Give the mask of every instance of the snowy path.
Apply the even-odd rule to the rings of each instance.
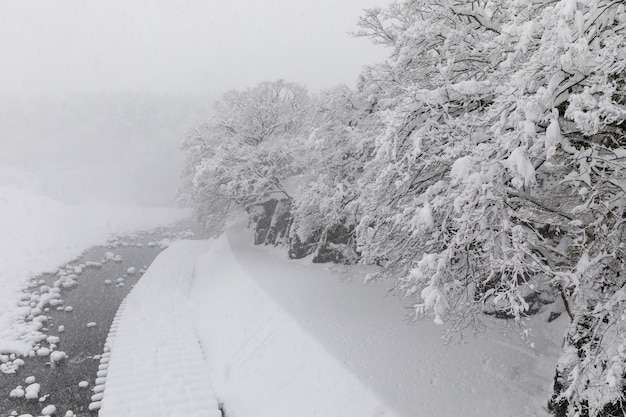
[[[214,242],[209,251],[198,259],[191,295],[195,310],[203,346],[206,352],[212,381],[227,416],[234,417],[401,417],[388,403],[359,380],[342,361],[330,354],[324,345],[307,333],[295,318],[256,284],[255,278],[268,272],[262,263],[250,273],[244,270],[236,258],[225,234]],[[429,414],[418,413],[410,416],[424,416]],[[287,270],[273,271],[284,275]],[[325,316],[323,310],[318,314]],[[327,325],[334,326],[330,320]]]
[[[112,331],[116,336],[108,341],[111,348],[110,361],[102,367],[102,375],[106,375],[103,398],[101,402],[100,417],[184,416],[221,417],[208,376],[209,374],[194,325],[194,320],[188,308],[188,293],[196,257],[207,250],[207,242],[193,241],[179,241],[157,257],[144,276],[128,296],[116,327]],[[99,400],[97,387],[93,400]]]
[[[438,338],[441,329],[429,321],[404,323],[405,305],[394,297],[386,296],[386,285],[362,285],[360,279],[340,279],[329,266],[287,260],[281,250],[251,246],[249,233],[239,224],[213,242],[178,242],[158,257],[128,297],[114,330],[111,354],[104,354],[99,378],[107,377],[99,417],[186,416],[221,417],[217,399],[222,402],[225,415],[241,417],[378,417],[421,416],[514,417],[547,415],[544,403],[549,396],[552,374],[560,348],[559,338],[565,325],[562,319],[548,325],[541,316],[533,319],[536,334],[532,346],[522,342],[498,323],[467,343],[444,346]],[[98,401],[100,388],[95,388],[94,401]]]
[[[560,341],[567,322],[564,317],[548,325],[543,315],[533,318],[533,346],[520,341],[516,329],[505,329],[503,321],[485,319],[490,328],[458,344],[443,345],[440,339],[442,329],[430,320],[408,323],[404,319],[409,311],[402,300],[388,295],[384,282],[363,285],[358,267],[350,277],[334,274],[332,265],[313,265],[308,260],[289,261],[280,249],[252,245],[251,233],[239,225],[228,230],[197,264],[197,275],[192,294],[205,318],[199,322],[213,382],[229,415],[238,416],[377,416],[501,417],[548,416],[545,405],[550,395],[553,372],[560,350]]]

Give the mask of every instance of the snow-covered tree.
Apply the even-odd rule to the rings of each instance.
[[[556,292],[565,302],[573,321],[557,376],[554,411],[564,415],[604,415],[622,406],[624,387],[624,333],[620,329],[625,305],[621,288],[624,282],[624,152],[626,37],[624,4],[620,1],[578,0],[546,1],[498,1],[416,0],[396,3],[386,10],[369,10],[361,21],[362,34],[393,49],[389,61],[364,71],[362,84],[386,129],[375,138],[375,154],[365,166],[358,204],[362,213],[356,236],[365,261],[382,264],[385,272],[396,276],[405,292],[421,296],[416,312],[434,311],[437,322],[447,321],[462,327],[480,311],[496,309],[520,320],[533,308],[528,301],[535,292]]]
[[[236,208],[248,209],[253,205],[261,203],[270,197],[281,199],[290,197],[284,186],[284,181],[302,169],[299,159],[301,142],[307,135],[310,102],[311,98],[304,87],[295,84],[279,81],[262,83],[251,89],[226,93],[216,105],[215,114],[208,123],[190,132],[183,144],[187,159],[184,173],[185,185],[181,193],[181,199],[191,204],[204,222],[219,231],[228,215]]]
[[[293,209],[294,223],[293,238],[307,246],[301,255],[316,251],[330,249],[334,252],[333,259],[338,262],[353,263],[357,260],[354,231],[359,219],[359,208],[356,202],[360,191],[359,181],[363,174],[363,168],[373,147],[369,137],[363,137],[362,133],[372,128],[371,122],[377,120],[371,117],[361,94],[343,85],[320,93],[314,112],[314,129],[305,144],[305,151],[309,159],[308,169],[302,173],[299,181],[301,185]]]
[[[360,20],[360,34],[388,47],[392,53],[386,62],[364,68],[356,92],[342,86],[324,93],[314,102],[302,87],[282,82],[262,84],[248,91],[227,93],[217,107],[215,117],[187,137],[186,195],[204,219],[220,224],[233,206],[248,208],[274,196],[288,198],[294,220],[293,234],[318,248],[335,243],[329,234],[341,234],[342,260],[380,265],[380,273],[395,278],[402,293],[416,297],[415,315],[433,312],[436,322],[446,322],[453,329],[476,324],[484,312],[504,315],[521,323],[544,302],[561,301],[572,321],[555,377],[555,394],[549,405],[555,414],[569,417],[623,415],[626,368],[625,230],[626,204],[626,15],[623,0],[402,0],[384,9],[369,9]],[[293,196],[285,184],[297,177],[299,191]]]

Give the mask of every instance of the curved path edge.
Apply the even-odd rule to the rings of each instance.
[[[194,318],[189,307],[189,288],[193,278],[196,258],[208,250],[209,241],[177,241],[158,256],[126,299],[111,330],[102,359],[90,409],[99,409],[99,417],[187,416],[192,417],[222,417],[209,377],[208,369],[194,324]]]

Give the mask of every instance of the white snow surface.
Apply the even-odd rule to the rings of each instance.
[[[170,208],[153,208],[103,204],[81,205],[70,205],[42,196],[36,195],[24,189],[8,187],[0,187],[0,264],[2,268],[0,275],[0,352],[8,352],[27,353],[30,348],[28,344],[20,340],[20,330],[13,327],[19,311],[17,303],[21,291],[26,285],[28,280],[44,272],[51,271],[76,257],[93,245],[104,244],[111,235],[128,233],[170,224],[187,216],[187,211]]]
[[[406,320],[407,302],[388,294],[385,282],[362,283],[367,271],[358,268],[347,274],[339,274],[335,267],[311,264],[310,260],[289,261],[281,249],[253,246],[251,233],[238,224],[217,240],[206,242],[177,242],[159,256],[128,297],[112,347],[100,417],[130,416],[130,404],[143,404],[131,415],[181,415],[218,416],[216,408],[219,401],[229,417],[323,416],[364,417],[411,417],[418,416],[457,417],[548,416],[544,406],[550,395],[553,374],[566,324],[565,317],[547,325],[544,315],[532,319],[535,335],[528,344],[520,340],[516,329],[506,329],[500,320],[489,321],[490,328],[483,333],[445,346],[440,339],[441,327],[428,320],[413,323]],[[185,404],[195,404],[189,412]]]
[[[194,325],[195,320],[188,306],[189,293],[196,257],[207,250],[207,241],[178,241],[158,256],[126,299],[123,312],[116,327],[116,334],[112,344],[104,388],[104,394],[100,404],[99,417],[186,416],[195,417],[220,417],[218,403],[213,394],[208,370]]]
[[[229,416],[407,416],[470,417],[548,415],[545,409],[566,324],[565,318],[548,326],[542,316],[533,321],[536,335],[532,340],[534,348],[519,339],[517,330],[504,328],[502,321],[494,320],[490,329],[476,337],[470,336],[461,342],[444,345],[440,339],[442,328],[428,320],[412,323],[406,320],[409,304],[388,294],[388,286],[383,282],[363,284],[366,271],[357,269],[348,275],[337,274],[335,267],[311,264],[310,260],[288,261],[282,249],[253,246],[251,234],[241,226],[231,228],[198,263],[192,293],[200,331],[215,388]]]

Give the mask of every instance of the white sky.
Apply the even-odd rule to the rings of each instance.
[[[260,82],[281,79],[302,84],[313,91],[343,83],[354,86],[363,65],[383,61],[389,52],[365,39],[355,38],[348,33],[357,30],[356,23],[364,8],[387,6],[392,0],[0,0],[0,184],[27,186],[59,198],[79,201],[82,195],[102,194],[114,199],[133,199],[142,204],[172,199],[178,184],[182,157],[177,151],[183,133],[203,120],[188,121],[187,112],[179,112],[174,99],[164,102],[144,93],[131,100],[115,93],[110,100],[103,94],[65,95],[74,92],[121,92],[193,93],[214,100],[227,90],[251,87]],[[160,136],[152,137],[154,115],[160,115]],[[47,99],[37,93],[52,93],[63,100]],[[13,94],[36,97],[17,101]],[[116,152],[103,152],[103,145],[113,148]],[[174,120],[181,113],[181,120]]]
[[[222,92],[230,89],[248,87],[262,81],[281,79],[302,83],[312,90],[330,87],[339,83],[354,85],[362,65],[382,61],[388,52],[364,39],[353,38],[348,32],[356,30],[356,22],[363,8],[379,6],[384,7],[391,0],[57,0],[0,0],[0,92],[25,93],[118,90],[142,90],[172,92]]]

